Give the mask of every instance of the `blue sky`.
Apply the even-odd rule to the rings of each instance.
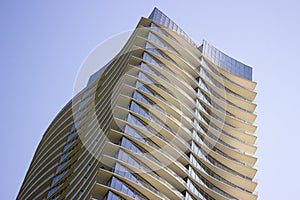
[[[259,139],[257,143],[259,149],[257,153],[259,160],[256,166],[260,172],[256,175],[259,185],[257,189],[260,199],[297,199],[300,188],[298,181],[300,179],[298,150],[300,138],[298,126],[299,122],[299,105],[300,67],[299,63],[300,47],[300,2],[295,0],[277,1],[266,0],[240,1],[236,0],[218,1],[214,0],[208,1],[109,1],[105,3],[96,0],[80,1],[65,0],[19,1],[0,1],[0,47],[1,115],[0,138],[1,168],[0,173],[1,177],[0,188],[1,199],[14,199],[16,196],[37,146],[45,130],[60,109],[68,102],[72,95],[73,84],[80,66],[86,57],[93,48],[113,35],[135,28],[141,16],[148,16],[152,10],[156,6],[164,12],[172,19],[198,44],[205,39],[224,52],[253,67],[254,80],[258,82],[257,90],[258,94],[256,101],[258,105],[256,112],[259,116],[256,123],[259,127],[257,133]]]

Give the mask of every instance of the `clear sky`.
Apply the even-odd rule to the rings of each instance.
[[[113,35],[135,28],[141,16],[148,16],[156,5],[172,19],[198,44],[205,39],[229,55],[253,67],[254,79],[258,84],[257,89],[258,95],[256,101],[258,107],[256,112],[259,116],[256,123],[259,127],[257,132],[258,138],[257,144],[259,149],[257,153],[259,160],[256,167],[260,170],[256,177],[260,186],[257,189],[260,199],[266,200],[277,199],[298,199],[300,188],[299,158],[300,134],[298,126],[300,122],[299,117],[300,55],[300,1],[285,0],[279,1],[264,0],[240,1],[236,0],[184,1],[106,1],[87,0],[87,1],[62,0],[0,1],[0,62],[1,100],[0,152],[1,156],[0,185],[0,199],[14,199],[17,194],[38,144],[44,132],[57,113],[71,99],[74,80],[81,64],[93,48]]]

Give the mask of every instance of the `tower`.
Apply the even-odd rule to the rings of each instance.
[[[257,171],[254,167],[256,160],[255,153],[257,148],[255,144],[256,139],[254,122],[256,118],[254,112],[256,105],[253,101],[256,95],[255,89],[256,83],[252,81],[252,68],[228,56],[205,41],[198,47],[179,26],[155,7],[149,18],[141,18],[136,28],[118,55],[100,70],[91,76],[87,86],[72,99],[57,115],[46,131],[36,151],[17,198],[22,199],[162,199],[258,199],[254,192],[257,183],[253,180]]]

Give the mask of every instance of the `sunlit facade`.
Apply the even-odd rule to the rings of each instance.
[[[257,183],[254,178],[257,171],[254,166],[257,160],[255,153],[257,149],[255,145],[256,137],[255,132],[257,127],[253,124],[256,118],[254,111],[256,107],[254,101],[256,94],[255,90],[256,83],[252,81],[252,68],[228,56],[205,41],[200,46],[195,44],[182,29],[155,7],[149,18],[141,18],[135,30],[118,55],[104,67],[91,76],[88,85],[63,108],[50,125],[39,144],[18,195],[17,199],[96,199],[100,200],[125,199],[169,199],[173,200],[212,199],[245,199],[250,200],[258,198],[255,190]]]

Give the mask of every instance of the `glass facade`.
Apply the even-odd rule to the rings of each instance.
[[[159,9],[155,8],[154,9],[150,15],[149,18],[150,19],[157,22],[162,25],[166,27],[171,30],[176,32],[183,37],[190,43],[195,46],[197,46],[196,45],[182,29],[174,22],[162,12]]]
[[[248,80],[252,80],[252,68],[230,57],[217,49],[206,41],[204,40],[202,45],[198,48],[203,54],[206,58],[218,66],[235,75],[239,76]]]

